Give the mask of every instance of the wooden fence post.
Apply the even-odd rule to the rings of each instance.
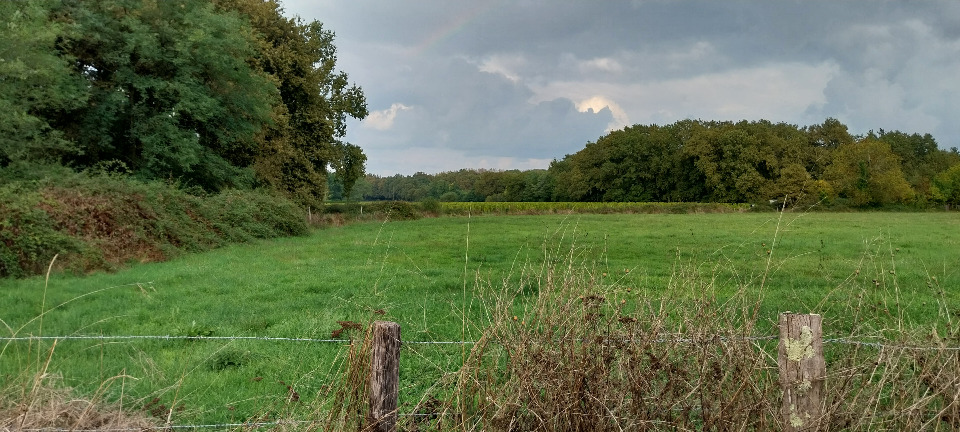
[[[371,430],[378,432],[392,432],[396,431],[399,382],[400,326],[396,322],[377,321],[372,324],[372,335],[370,385],[369,401],[370,405],[370,421]]]
[[[822,317],[817,314],[797,314],[786,312],[779,315],[779,341],[778,360],[780,381],[783,392],[782,414],[784,421],[784,432],[818,430],[823,413],[824,382],[826,374],[826,368],[822,346]]]

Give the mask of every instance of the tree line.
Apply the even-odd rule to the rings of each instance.
[[[276,0],[187,0],[165,1],[131,0],[25,0],[0,2],[0,136],[0,166],[7,178],[28,177],[42,165],[63,165],[74,169],[125,173],[146,180],[161,180],[213,192],[229,188],[269,187],[302,204],[317,205],[328,195],[328,174],[332,172],[347,189],[363,174],[366,157],[358,146],[343,141],[347,117],[362,118],[368,114],[363,91],[337,69],[334,34],[315,21],[286,18]]]
[[[655,202],[721,202],[794,204],[837,201],[860,207],[900,204],[920,205],[943,204],[960,205],[960,155],[956,148],[942,150],[931,135],[882,130],[854,137],[840,121],[829,117],[823,123],[804,127],[764,120],[733,122],[686,120],[667,125],[636,125],[608,133],[577,152],[553,161],[546,170],[463,170],[433,174],[396,175],[387,177],[368,175],[359,181],[350,197],[363,200],[518,201]],[[344,196],[331,178],[336,199]]]

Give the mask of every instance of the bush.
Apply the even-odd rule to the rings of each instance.
[[[439,200],[432,198],[427,198],[419,202],[421,211],[432,214],[436,215],[442,213],[442,208]]]
[[[368,206],[370,211],[381,214],[390,220],[413,220],[418,219],[422,216],[412,203],[401,201],[389,201],[385,202],[381,202],[373,203]]]
[[[128,177],[114,174],[71,173],[29,181],[5,181],[0,188],[0,277],[19,277],[41,273],[54,255],[61,254],[57,267],[80,272],[114,268],[130,261],[159,261],[186,251],[201,251],[235,242],[244,242],[256,239],[305,234],[308,230],[303,211],[289,200],[267,192],[256,190],[229,190],[213,195],[193,195],[168,184],[156,182],[144,183]]]
[[[41,273],[45,266],[55,255],[71,252],[79,252],[82,248],[80,242],[56,229],[56,223],[48,213],[39,208],[43,200],[42,195],[17,184],[0,185],[0,252],[0,276],[21,277],[30,274]]]

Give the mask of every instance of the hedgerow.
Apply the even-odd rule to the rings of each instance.
[[[57,268],[80,272],[112,269],[133,261],[160,261],[187,251],[202,251],[232,243],[275,237],[306,234],[308,230],[302,209],[285,198],[262,190],[228,190],[208,195],[200,191],[188,192],[173,185],[159,182],[142,182],[129,177],[117,175],[61,172],[59,176],[22,181],[7,181],[0,183],[0,277],[21,277],[41,273],[54,256],[59,254]]]

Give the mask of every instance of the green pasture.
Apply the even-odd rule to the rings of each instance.
[[[496,295],[519,295],[517,314],[523,315],[522,300],[534,293],[536,276],[547,266],[575,263],[595,275],[601,288],[622,299],[662,298],[674,307],[702,297],[761,299],[758,333],[769,334],[779,311],[823,313],[825,333],[842,333],[850,324],[852,311],[880,318],[877,326],[945,326],[960,316],[960,217],[950,213],[785,213],[552,215],[451,217],[382,223],[362,223],[315,231],[311,235],[231,246],[162,263],[135,264],[118,273],[77,276],[62,274],[18,280],[0,280],[0,327],[3,336],[128,335],[243,336],[326,339],[342,327],[339,321],[367,324],[376,318],[400,322],[405,341],[460,341],[477,337]],[[321,395],[340,379],[332,373],[347,354],[347,343],[234,340],[64,340],[57,343],[46,370],[82,394],[122,402],[126,408],[150,410],[159,404],[175,408],[171,419],[178,424],[234,421],[285,415],[300,417],[322,407]],[[411,407],[446,373],[456,369],[465,346],[408,344],[401,355],[401,406]],[[8,383],[41,367],[54,343],[7,342],[0,346],[0,382]],[[291,403],[289,386],[297,391],[300,400]],[[345,330],[338,337],[347,341],[356,330]]]

